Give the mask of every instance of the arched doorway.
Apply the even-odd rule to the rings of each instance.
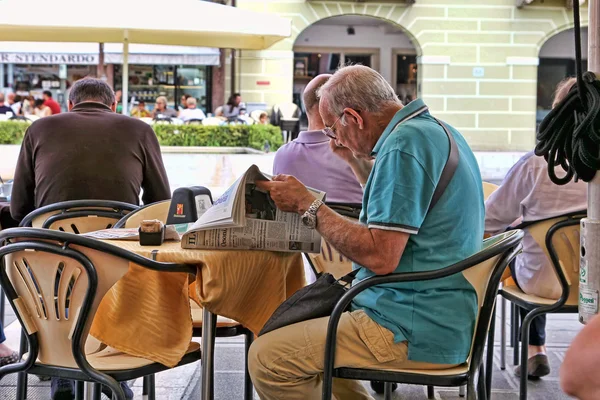
[[[539,57],[537,88],[537,124],[550,112],[555,89],[558,83],[566,77],[575,76],[576,68],[574,41],[574,29],[568,29],[552,36],[543,44],[540,50]],[[587,71],[587,55],[588,51],[587,28],[582,28],[581,32],[582,56],[583,60],[582,65],[583,71]]]
[[[294,102],[301,106],[301,95],[306,85],[314,76],[325,73],[333,73],[340,65],[361,64],[377,69],[394,88],[402,101],[406,103],[417,97],[418,93],[417,74],[417,61],[420,51],[412,38],[398,25],[379,18],[362,15],[341,15],[320,20],[309,26],[300,33],[294,42]]]

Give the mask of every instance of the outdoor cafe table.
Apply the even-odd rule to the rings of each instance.
[[[189,285],[189,275],[182,273],[164,273],[148,270],[132,263],[127,274],[116,283],[103,299],[93,322],[91,334],[105,344],[123,352],[170,366],[176,365],[186,351],[192,338],[192,323],[190,309],[190,296],[203,306],[202,369],[203,399],[207,399],[207,388],[212,388],[213,356],[216,316],[220,315],[235,320],[256,334],[282,302],[305,284],[304,272],[301,254],[260,251],[215,251],[182,249],[180,242],[166,242],[160,246],[141,246],[137,241],[105,240],[110,244],[161,262],[194,264],[198,266],[198,272],[193,283]]]

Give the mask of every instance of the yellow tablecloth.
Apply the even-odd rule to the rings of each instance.
[[[276,308],[286,299],[305,284],[301,253],[280,253],[261,251],[213,251],[181,249],[179,242],[166,242],[161,246],[141,246],[135,241],[105,241],[148,258],[156,251],[156,261],[194,264],[198,266],[198,273],[193,284],[189,285],[188,275],[181,273],[159,273],[131,263],[128,273],[110,290],[103,300],[95,317],[91,331],[92,336],[117,350],[172,366],[176,365],[185,353],[192,338],[192,325],[189,300],[190,296],[213,313],[236,320],[257,334]]]

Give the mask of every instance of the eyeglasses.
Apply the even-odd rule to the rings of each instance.
[[[336,140],[337,140],[337,136],[335,134],[334,128],[338,121],[343,117],[344,113],[342,113],[338,118],[332,125],[331,127],[326,127],[323,129],[322,130],[323,134],[324,134],[331,139]]]

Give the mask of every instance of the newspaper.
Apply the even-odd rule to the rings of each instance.
[[[299,214],[283,212],[276,207],[268,193],[255,186],[255,181],[266,180],[271,180],[271,176],[260,172],[257,166],[253,165],[219,198],[204,213],[187,231],[182,238],[182,248],[195,249],[248,249],[296,252],[319,253],[321,242],[320,234],[315,229],[311,229],[302,224]],[[308,188],[317,199],[325,199],[325,193]]]

